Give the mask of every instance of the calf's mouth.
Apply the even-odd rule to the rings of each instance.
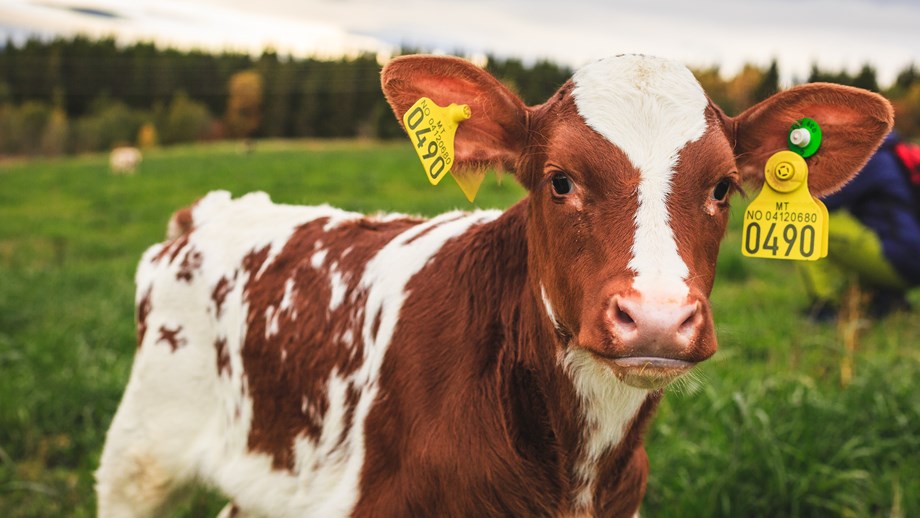
[[[648,389],[661,389],[691,370],[698,363],[696,362],[667,358],[648,356],[611,358],[595,353],[594,357],[606,367],[619,379],[626,384],[637,388]]]

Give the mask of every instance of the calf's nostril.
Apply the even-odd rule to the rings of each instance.
[[[633,318],[628,313],[618,306],[616,309],[615,316],[618,322],[625,324],[634,324],[635,322]]]
[[[702,314],[699,302],[692,305],[688,312],[687,316],[678,328],[678,334],[683,335],[690,335],[696,332],[702,320]]]
[[[622,328],[631,330],[635,328],[637,324],[634,318],[624,306],[619,299],[616,299],[612,305],[612,314],[614,323],[622,327]]]

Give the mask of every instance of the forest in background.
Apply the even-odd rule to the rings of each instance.
[[[9,40],[0,49],[0,156],[33,155],[49,156],[107,150],[125,144],[147,147],[205,140],[272,137],[277,138],[390,138],[402,135],[380,91],[378,57],[370,54],[331,60],[292,58],[267,50],[260,56],[227,52],[218,54],[162,48],[150,43],[119,45],[112,39],[74,38],[49,40],[31,39],[17,45]],[[920,137],[920,73],[914,64],[906,66],[892,85],[879,85],[872,64],[866,64],[856,73],[822,70],[814,65],[804,82],[826,81],[859,87],[882,93],[892,101],[897,111],[896,127],[906,136]],[[717,66],[693,70],[710,97],[732,115],[779,90],[779,68],[775,61],[766,67],[747,65],[733,77],[724,77]],[[527,63],[518,59],[489,56],[485,68],[531,104],[543,102],[571,75],[571,69],[545,60]]]

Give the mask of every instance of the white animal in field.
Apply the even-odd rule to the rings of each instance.
[[[121,146],[113,149],[111,153],[109,162],[112,173],[118,175],[130,175],[135,173],[142,160],[142,153],[137,147]]]

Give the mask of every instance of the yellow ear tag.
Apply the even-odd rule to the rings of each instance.
[[[451,104],[446,107],[439,106],[427,97],[422,97],[403,115],[403,123],[426,172],[427,177],[432,185],[437,185],[450,171],[455,159],[454,150],[454,139],[459,123],[470,118],[472,114],[468,105]],[[454,177],[469,201],[473,201],[485,174],[486,173],[454,173]]]
[[[453,171],[451,174],[456,182],[459,186],[470,203],[473,203],[477,193],[485,177],[486,173],[483,169],[479,171]]]
[[[822,202],[810,194],[807,184],[808,168],[804,159],[797,153],[790,151],[780,151],[769,157],[765,167],[765,182],[762,190],[746,209],[743,222],[742,245],[743,255],[750,257],[814,261],[827,256],[828,230],[828,211]]]

